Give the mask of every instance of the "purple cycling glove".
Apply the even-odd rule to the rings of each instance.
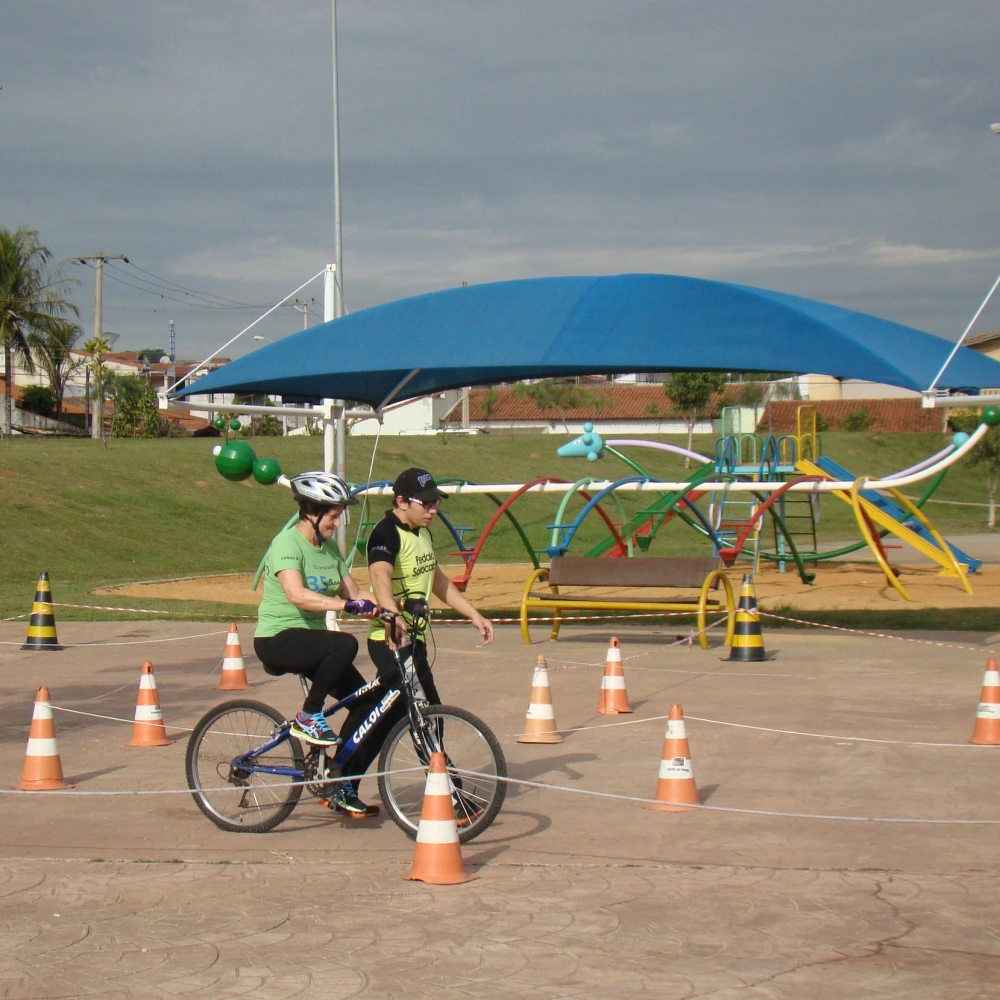
[[[370,600],[364,599],[358,599],[356,600],[348,600],[345,604],[344,610],[350,614],[359,615],[372,615],[376,609],[376,604]]]

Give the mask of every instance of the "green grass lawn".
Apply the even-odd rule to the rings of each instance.
[[[38,571],[49,571],[56,601],[85,604],[108,603],[91,594],[95,587],[132,581],[254,570],[269,541],[294,509],[287,489],[224,481],[214,470],[213,439],[114,440],[109,441],[14,439],[0,441],[0,504],[4,552],[0,564],[0,618],[28,611]],[[456,476],[479,482],[513,483],[548,474],[572,480],[587,475],[615,478],[630,471],[611,456],[595,463],[555,456],[566,435],[496,435],[382,438],[372,478],[391,479],[408,464],[426,467],[439,477]],[[906,467],[942,448],[949,438],[943,434],[832,434],[824,435],[824,450],[854,473],[878,475]],[[256,453],[276,457],[289,475],[321,464],[322,444],[317,437],[254,439]],[[558,496],[525,496],[513,508],[536,548],[546,545],[559,500]],[[932,504],[925,508],[945,534],[985,531],[986,509]],[[984,472],[965,463],[950,471],[936,498],[985,502]],[[822,501],[821,539],[850,541],[858,536],[849,506],[831,497]],[[708,542],[677,521],[654,542],[653,554],[708,554]],[[453,523],[481,529],[496,507],[485,497],[451,497],[444,507]],[[526,561],[528,557],[513,529],[503,521],[486,545],[483,558],[490,561]],[[683,461],[658,451],[631,449],[629,454],[653,476],[682,478]],[[349,439],[348,469],[353,481],[366,480],[374,438]],[[607,535],[597,518],[588,518],[570,551],[583,553]],[[197,614],[231,614],[238,608],[148,601],[145,605]],[[440,525],[434,532],[440,557],[447,559],[455,545]],[[648,494],[622,494],[627,511],[642,509],[651,501]],[[389,502],[376,499],[368,518],[379,518]],[[695,449],[711,454],[712,440],[696,438]],[[62,609],[58,617],[108,617]],[[582,501],[574,499],[570,511],[579,511]]]

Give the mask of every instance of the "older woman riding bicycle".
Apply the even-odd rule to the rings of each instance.
[[[297,522],[281,531],[272,541],[265,557],[266,576],[253,647],[266,672],[275,677],[292,672],[311,681],[307,697],[292,723],[291,734],[299,739],[320,746],[336,746],[342,741],[329,727],[322,710],[327,696],[343,697],[364,685],[364,679],[354,665],[359,643],[350,633],[326,630],[327,611],[345,611],[361,617],[371,617],[379,608],[371,601],[364,598],[332,539],[347,507],[358,503],[342,478],[326,472],[305,472],[291,479],[292,493],[300,508]],[[331,807],[354,817],[375,816],[379,809],[361,803],[351,782],[343,782],[331,801]],[[347,733],[361,724],[369,709],[360,703],[349,715],[342,730]]]

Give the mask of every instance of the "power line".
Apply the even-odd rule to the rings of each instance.
[[[118,271],[139,284],[131,285],[155,295],[171,298],[175,301],[184,302],[209,308],[226,309],[262,308],[258,304],[238,303],[233,300],[214,301],[206,296],[212,293],[182,292],[185,298],[177,298],[178,290],[165,285],[157,286],[147,279],[130,273],[119,267],[114,268]]]
[[[137,306],[129,306],[113,305],[105,307],[105,312],[149,312],[153,313],[162,312],[166,313],[203,312],[211,307],[202,306],[188,303],[183,305],[166,307],[166,305]],[[229,307],[227,312],[248,311],[254,311],[260,307],[254,306]]]
[[[116,266],[115,270],[138,283],[133,286],[155,294],[165,296],[169,293],[177,296],[178,290],[165,285],[156,285],[147,279]],[[218,308],[229,308],[227,304],[215,301],[197,292],[192,300],[190,293],[184,293],[184,298],[176,299],[176,301],[193,301],[200,305],[206,305]]]
[[[242,306],[199,304],[188,299],[179,298],[161,291],[139,285],[109,273],[107,277],[112,280],[135,289],[164,299],[183,304],[189,307],[210,311],[229,311],[261,308],[257,306]]]
[[[204,298],[215,299],[231,305],[243,307],[249,307],[253,304],[246,303],[210,292],[200,292],[159,276],[141,267],[130,260],[128,264],[133,268],[147,275],[156,282],[165,286],[170,290],[179,290],[189,294]]]

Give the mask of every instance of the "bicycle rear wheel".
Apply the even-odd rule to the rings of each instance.
[[[279,736],[286,721],[278,711],[263,703],[247,699],[227,702],[214,707],[198,722],[188,742],[186,761],[187,780],[199,809],[217,826],[227,831],[259,833],[274,828],[290,814],[302,795],[302,786],[290,783],[302,779],[303,753],[299,740],[289,737],[269,749],[254,754],[255,749],[265,747]],[[273,768],[298,774],[268,773]]]
[[[429,706],[423,709],[424,718],[438,727],[455,793],[453,797],[460,842],[464,843],[481,834],[495,819],[503,803],[506,791],[506,763],[503,752],[494,734],[482,720],[464,709],[448,706]],[[422,749],[415,746],[410,733],[409,718],[404,718],[389,733],[379,759],[379,789],[382,801],[393,820],[409,837],[416,838],[426,780],[427,760]]]

